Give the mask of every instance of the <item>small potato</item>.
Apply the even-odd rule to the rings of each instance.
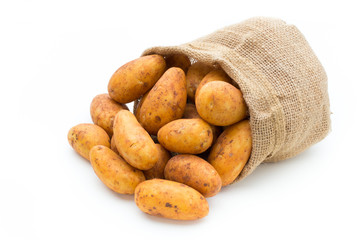
[[[98,145],[102,145],[110,148],[110,139],[107,133],[100,127],[94,124],[80,124],[71,128],[68,133],[68,141],[75,151],[88,160],[90,160],[89,153],[92,147]]]
[[[152,135],[156,135],[159,129],[166,124],[176,119],[181,118],[184,112],[186,103],[186,84],[184,71],[179,68],[169,68],[163,75],[151,90],[141,100],[135,113],[140,124]]]
[[[128,110],[128,107],[124,104],[120,104],[115,101],[107,94],[100,94],[95,97],[92,101],[90,108],[91,117],[94,123],[95,124],[103,128],[108,134],[111,137],[113,133],[113,121],[116,114],[121,110]]]
[[[205,197],[211,197],[215,195],[220,191],[222,184],[221,179],[219,175],[211,164],[197,156],[191,155],[180,154],[173,157],[169,160],[165,168],[164,173],[166,179],[182,183],[187,185],[193,188],[201,193]]]
[[[111,98],[120,103],[128,103],[133,101],[137,99],[153,87],[153,86],[162,75],[165,71],[166,67],[166,63],[163,57],[159,55],[147,55],[134,60],[122,66],[114,73],[109,82],[108,87],[108,91]]]
[[[201,119],[178,119],[167,124],[160,129],[158,133],[158,140],[162,146],[172,152],[182,153],[197,154],[201,153],[205,151],[210,147],[213,140],[213,134],[210,125]]]
[[[122,194],[134,194],[135,189],[138,184],[145,181],[145,177],[142,171],[136,169],[131,166],[124,160],[118,155],[110,149],[106,147],[98,145],[93,147],[90,152],[90,161],[95,173],[99,178],[107,187],[116,192]]]
[[[116,147],[122,157],[132,166],[138,169],[143,170],[147,170],[153,168],[159,158],[159,154],[158,148],[150,136],[146,131],[139,123],[131,112],[126,110],[122,110],[115,116],[114,125],[114,134]]]
[[[190,60],[189,59],[186,55],[180,54],[176,54],[172,55],[166,56],[166,62],[167,68],[177,67],[182,69],[185,73],[187,72],[191,64]]]
[[[221,69],[216,69],[205,75],[205,76],[198,85],[198,86],[195,93],[195,100],[197,95],[197,94],[204,85],[209,82],[214,81],[223,81],[228,83],[232,83],[232,79]]]
[[[163,179],[164,177],[164,169],[168,161],[171,157],[170,153],[164,148],[159,144],[156,144],[157,148],[158,147],[160,154],[160,156],[154,167],[148,170],[144,171],[144,176],[145,174],[146,179],[151,179],[156,178]]]
[[[205,84],[200,90],[197,95],[195,100],[196,108],[201,118],[211,124],[218,126],[225,126],[233,124],[247,117],[247,107],[242,95],[241,91],[230,84],[222,81],[213,81]]]
[[[196,108],[195,104],[189,103],[187,103],[185,107],[185,110],[182,118],[186,119],[201,118],[196,109]]]
[[[140,210],[150,215],[179,220],[193,220],[205,217],[209,211],[209,205],[205,198],[196,190],[184,184],[167,180],[157,179],[153,179],[142,182],[135,188],[135,201]]]
[[[212,67],[208,65],[204,64],[200,62],[197,62],[192,65],[189,68],[186,75],[186,79],[187,87],[186,85],[187,91],[187,98],[194,102],[195,100],[195,93],[198,86],[206,74],[208,74],[212,69]]]
[[[233,182],[238,176],[244,167],[248,160],[250,156],[252,147],[252,142],[251,131],[250,127],[249,120],[244,120],[227,128],[224,131],[218,138],[216,142],[213,146],[211,150],[210,154],[208,158],[208,162],[214,167],[219,174],[222,180],[222,186],[225,186]]]

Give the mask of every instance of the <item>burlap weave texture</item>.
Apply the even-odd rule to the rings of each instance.
[[[239,85],[249,109],[251,131],[252,129],[253,147],[250,159],[237,179],[240,180],[251,174],[256,167],[263,162],[276,162],[293,157],[323,139],[328,133],[330,129],[330,110],[327,86],[327,76],[321,64],[302,34],[295,26],[286,24],[283,20],[261,17],[259,18],[252,18],[237,24],[226,27],[199,39],[178,46],[158,47],[153,47],[146,50],[143,55],[157,53],[165,56],[172,54],[184,54],[197,61],[220,67]]]

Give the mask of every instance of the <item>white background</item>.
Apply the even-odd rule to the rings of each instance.
[[[0,140],[0,239],[113,239],[134,238],[159,239],[206,238],[213,237],[217,239],[359,239],[360,211],[360,157],[359,122],[360,118],[359,83],[360,56],[359,13],[356,1],[230,1],[81,1],[1,1],[0,6]],[[163,219],[144,214],[136,207],[132,196],[124,196],[116,194],[106,188],[95,175],[89,163],[74,152],[67,141],[67,132],[73,126],[79,123],[91,122],[89,111],[90,102],[95,95],[106,92],[109,78],[119,66],[139,56],[145,48],[157,45],[174,45],[190,41],[230,24],[236,23],[254,16],[268,16],[281,18],[289,23],[294,24],[302,31],[327,71],[332,114],[332,131],[327,138],[293,159],[279,163],[262,165],[246,179],[223,189],[217,196],[208,199],[210,207],[210,214],[201,220],[185,222]]]

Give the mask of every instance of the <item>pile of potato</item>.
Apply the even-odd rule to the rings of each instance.
[[[202,218],[208,214],[209,208],[206,198],[216,195],[222,188],[235,180],[250,157],[252,145],[252,141],[247,108],[241,92],[229,76],[221,69],[198,62],[192,64],[186,55],[175,54],[170,56],[150,55],[138,58],[120,67],[112,76],[108,85],[108,94],[101,94],[95,97],[91,103],[90,112],[94,124],[80,124],[71,128],[68,134],[68,142],[80,155],[89,160],[97,176],[108,187],[119,194],[134,194],[136,204],[145,213],[172,219],[189,220]],[[126,104],[134,101],[134,114],[130,112]]]

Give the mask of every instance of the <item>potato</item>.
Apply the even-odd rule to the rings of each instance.
[[[146,179],[150,179],[157,178],[163,179],[164,177],[164,169],[168,161],[171,157],[170,153],[163,147],[159,144],[156,144],[157,148],[158,147],[160,154],[160,156],[154,167],[148,170],[144,171],[144,176],[145,174]]]
[[[212,71],[211,71],[207,74],[205,76],[198,85],[198,86],[195,93],[195,100],[197,95],[197,94],[204,85],[209,82],[214,81],[223,81],[228,83],[232,83],[232,79],[221,69],[216,69]]]
[[[207,150],[211,145],[213,138],[213,134],[210,125],[201,119],[178,119],[167,124],[160,129],[158,133],[158,140],[160,144],[170,151],[173,152],[181,153],[198,154]]]
[[[182,118],[186,119],[201,118],[196,109],[196,108],[195,104],[189,103],[187,103],[185,107],[185,110]]]
[[[108,91],[111,98],[120,103],[128,103],[137,99],[153,87],[153,86],[162,75],[166,68],[166,63],[163,57],[159,55],[147,55],[149,56],[144,56],[127,63],[119,68],[112,76],[109,82],[108,87]]]
[[[165,168],[164,173],[166,179],[182,183],[187,185],[193,188],[201,193],[205,197],[211,197],[215,195],[220,191],[222,184],[221,179],[219,175],[211,164],[197,156],[184,154],[180,154],[173,157],[169,160]]]
[[[116,147],[115,139],[114,136],[111,138],[110,146],[111,150],[115,152],[115,153],[119,155],[119,153]]]
[[[204,64],[200,62],[197,62],[192,65],[189,68],[186,75],[186,79],[187,87],[186,85],[187,91],[187,98],[194,102],[195,98],[195,93],[198,86],[206,74],[208,74],[212,69],[212,67],[208,65]]]
[[[200,90],[197,95],[195,100],[196,108],[200,116],[206,121],[211,124],[218,126],[225,126],[233,124],[247,117],[247,107],[242,95],[241,91],[230,84],[222,81],[213,81],[205,84]]]
[[[201,118],[196,109],[196,107],[194,104],[188,103],[187,102],[185,109],[185,111],[183,117],[184,119]],[[213,143],[215,142],[217,138],[220,134],[222,132],[222,128],[218,126],[215,126],[211,124],[209,124],[212,130],[213,134]]]
[[[68,135],[68,140],[73,149],[83,157],[90,160],[89,152],[93,146],[99,145],[103,145],[110,148],[110,139],[107,133],[100,127],[96,125],[92,124],[84,124],[80,124],[73,127],[69,130]]]
[[[146,131],[139,123],[135,117],[131,112],[126,110],[122,110],[115,116],[114,125],[114,134],[116,147],[122,157],[132,166],[138,169],[143,170],[147,170],[153,167],[156,163],[159,158],[159,152],[158,148],[155,144],[150,136]]]
[[[214,167],[219,174],[222,180],[222,186],[225,186],[233,182],[238,176],[247,162],[250,156],[252,147],[252,142],[251,131],[250,127],[249,120],[244,120],[227,128],[224,131],[218,138],[216,142],[213,146],[211,150],[210,154],[208,158],[208,162]]]
[[[209,205],[205,198],[196,190],[184,184],[167,180],[157,179],[153,179],[142,182],[135,188],[135,201],[140,210],[150,215],[179,220],[193,220],[205,217],[209,211]]]
[[[169,68],[163,75],[155,85],[141,101],[138,107],[138,120],[143,127],[152,135],[156,135],[159,129],[166,124],[176,119],[181,118],[184,112],[186,103],[186,84],[184,71],[179,68]]]
[[[135,189],[138,184],[145,181],[145,177],[142,171],[136,169],[131,166],[124,160],[118,155],[110,149],[104,146],[99,145],[93,147],[90,152],[90,161],[95,173],[99,178],[107,187],[116,192],[122,194],[134,194]]]
[[[120,104],[115,101],[107,94],[101,94],[99,95],[98,95],[93,99],[91,103],[90,108],[91,117],[94,123],[95,124],[103,128],[108,134],[111,137],[113,133],[113,121],[116,114],[121,110],[128,110],[128,107],[124,104]]]
[[[189,59],[186,55],[180,54],[176,54],[172,55],[166,56],[166,62],[167,68],[177,67],[182,69],[185,73],[187,72],[191,64],[190,60]]]

